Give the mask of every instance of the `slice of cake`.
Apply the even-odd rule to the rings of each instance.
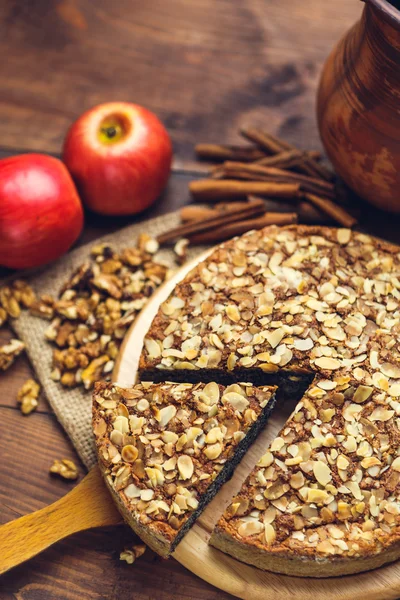
[[[227,387],[211,382],[207,384],[144,383],[125,389],[111,383],[96,383],[93,399],[93,426],[99,462],[107,484],[123,517],[146,544],[165,558],[171,553],[203,509],[225,481],[231,477],[234,468],[267,420],[275,402],[274,387],[258,388],[246,383],[235,384]]]
[[[394,396],[395,389],[389,390],[389,395],[372,385],[365,385],[341,375],[330,380],[316,380],[251,474],[220,520],[211,538],[211,544],[240,560],[260,568],[291,575],[322,577],[350,574],[378,567],[400,557],[400,435],[399,424],[400,404]]]

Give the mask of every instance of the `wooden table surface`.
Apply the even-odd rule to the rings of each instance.
[[[359,16],[362,6],[358,0],[279,0],[118,0],[50,0],[8,0],[0,3],[0,125],[0,157],[29,150],[59,154],[67,127],[83,110],[103,101],[124,100],[146,105],[160,116],[172,136],[175,153],[174,172],[164,196],[145,217],[172,211],[188,201],[187,184],[199,168],[194,161],[193,146],[197,141],[236,142],[238,125],[246,123],[260,125],[300,146],[320,149],[315,119],[315,95],[321,66],[333,45]],[[226,600],[232,597],[213,588],[173,561],[163,561],[149,551],[132,566],[119,561],[119,552],[136,537],[124,526],[76,535],[0,578],[0,599],[37,600],[133,599],[138,600]],[[56,420],[43,396],[37,412],[23,418],[16,405],[16,391],[33,372],[24,356],[0,377],[0,524],[49,504],[67,492],[74,484],[50,478],[47,471],[54,458],[67,457],[78,461],[75,451]],[[134,221],[130,219],[104,219],[88,214],[82,243]],[[9,339],[10,331],[1,329],[0,340]],[[381,215],[381,223],[391,220]]]

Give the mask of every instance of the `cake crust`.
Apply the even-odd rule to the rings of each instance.
[[[330,558],[326,557],[316,560],[314,556],[297,555],[293,553],[272,550],[266,553],[264,548],[247,544],[245,540],[240,540],[230,534],[225,522],[222,518],[220,523],[214,530],[210,541],[211,545],[234,558],[263,570],[271,571],[285,575],[291,576],[321,578],[346,576],[371,570],[399,559],[400,555],[400,540],[396,539],[393,543],[378,554],[372,554],[350,559],[339,557]]]

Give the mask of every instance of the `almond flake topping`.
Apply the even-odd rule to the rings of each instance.
[[[189,455],[183,455],[178,458],[177,464],[178,468],[178,469],[182,479],[189,479],[193,476],[194,466],[192,460]]]
[[[320,367],[322,369],[331,370],[335,370],[340,368],[341,366],[340,361],[336,359],[328,357],[320,357],[322,358],[317,358],[315,361],[316,366]]]
[[[318,460],[313,463],[313,469],[314,475],[318,482],[324,487],[331,481],[332,477],[330,469],[328,465],[322,461]]]
[[[111,383],[96,383],[93,401],[93,427],[100,464],[108,485],[136,520],[144,526],[151,524],[160,531],[168,531],[172,541],[192,512],[197,510],[203,494],[207,494],[210,485],[216,482],[225,464],[233,458],[237,446],[251,428],[273,396],[274,387],[255,387],[248,383],[235,384],[226,387],[212,382],[208,384],[150,383],[144,382],[129,388],[122,388]],[[264,525],[253,518],[254,524],[248,531],[263,531]]]

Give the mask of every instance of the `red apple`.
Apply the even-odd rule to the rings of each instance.
[[[75,186],[64,164],[59,160],[50,156],[38,154],[26,154],[0,160],[0,265],[12,268],[26,268],[38,266],[50,262],[66,252],[79,236],[83,226],[83,209]]]
[[[171,167],[172,149],[169,136],[163,125],[153,113],[138,105],[122,102],[114,102],[99,105],[84,113],[71,127],[67,134],[63,151],[63,159],[75,181],[84,204],[92,210],[105,215],[125,215],[138,213],[149,207],[157,198],[167,183]]]

